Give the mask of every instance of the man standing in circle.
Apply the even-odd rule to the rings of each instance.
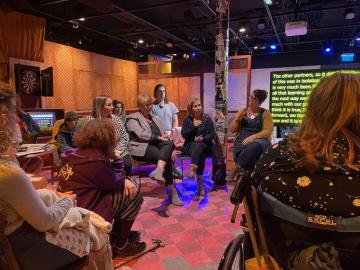
[[[166,133],[170,134],[173,128],[178,126],[178,117],[177,115],[179,111],[175,104],[171,102],[167,99],[165,86],[162,84],[157,84],[154,89],[154,96],[156,100],[154,102],[152,108],[152,113],[157,116],[160,117],[163,123],[164,127]]]

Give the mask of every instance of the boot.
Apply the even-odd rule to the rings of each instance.
[[[200,196],[205,196],[205,190],[203,180],[203,175],[197,175],[197,193],[195,195],[193,199],[194,201],[198,201],[200,200]]]
[[[168,198],[170,202],[174,205],[178,206],[182,206],[184,205],[181,199],[178,194],[177,190],[176,189],[173,185],[169,185],[168,187],[169,189],[169,193]]]
[[[194,180],[195,174],[196,172],[196,168],[197,170],[198,166],[194,164],[190,164],[190,169],[188,177],[189,178],[192,180]]]
[[[130,232],[132,226],[135,220],[115,220],[113,228],[111,235],[111,243],[114,257],[123,257],[132,256],[146,249],[146,245],[144,242],[138,242],[139,239],[128,239],[131,238],[136,238]],[[136,240],[133,242],[129,240]]]
[[[158,181],[165,183],[165,179],[163,177],[164,170],[158,167],[156,167],[156,169],[149,174],[149,178],[150,177],[155,180]]]
[[[197,175],[197,191],[200,196],[205,196],[205,190],[203,178],[203,175]]]
[[[239,165],[235,163],[233,170],[229,172],[225,178],[225,181],[229,183],[235,181],[236,181],[236,176],[239,175],[242,169]]]

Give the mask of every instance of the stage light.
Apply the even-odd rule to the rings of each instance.
[[[271,51],[276,51],[278,47],[277,44],[270,44],[269,47]]]
[[[192,54],[192,57],[195,57],[196,55],[196,53],[194,51]]]
[[[334,48],[332,44],[327,43],[327,44],[324,45],[322,49],[322,51],[325,56],[329,56],[333,54],[334,52]]]
[[[240,33],[245,33],[246,32],[246,28],[244,27],[240,27],[239,30]]]
[[[258,46],[254,46],[253,49],[256,50],[260,48]]]
[[[349,53],[342,53],[340,56],[342,62],[353,62],[354,60],[354,56],[355,56],[353,52]]]
[[[78,20],[83,22],[84,21],[86,20],[85,17],[80,17]]]
[[[265,4],[270,5],[272,5],[272,0],[264,0]]]
[[[143,44],[144,42],[144,40],[143,39],[139,39],[138,42],[139,44]]]

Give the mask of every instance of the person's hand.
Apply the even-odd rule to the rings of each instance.
[[[201,125],[202,124],[202,120],[200,119],[201,120],[197,119],[194,119],[193,122],[194,126],[197,127]]]
[[[121,155],[120,157],[120,152],[119,151],[115,151],[114,154],[114,160],[120,159]]]
[[[195,142],[199,142],[203,141],[204,137],[203,139],[203,136],[195,136]]]
[[[164,139],[169,140],[171,139],[170,135],[168,133],[164,133],[162,136]]]
[[[254,135],[252,135],[248,137],[243,140],[242,145],[245,145],[255,140],[256,138],[256,136]]]
[[[137,189],[134,183],[132,183],[129,179],[125,179],[124,186],[124,190],[123,192],[125,197],[127,197],[129,196],[131,200],[135,197],[137,193]]]
[[[169,141],[170,139],[169,135],[168,134],[164,134],[161,136],[159,136],[159,140],[164,141]]]
[[[65,193],[60,192],[56,192],[56,195],[60,198],[66,198],[70,199],[72,203],[72,207],[76,207],[77,203],[76,198],[76,194],[73,193],[73,191],[69,191],[67,192],[63,192]]]

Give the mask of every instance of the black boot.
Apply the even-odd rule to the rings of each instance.
[[[128,220],[115,220],[113,228],[111,235],[111,241],[112,245],[113,253],[115,257],[123,257],[132,256],[146,249],[146,245],[144,242],[137,242],[139,239],[139,233],[135,232],[131,234],[131,228],[135,220],[126,221]],[[132,237],[134,239],[128,239]]]

